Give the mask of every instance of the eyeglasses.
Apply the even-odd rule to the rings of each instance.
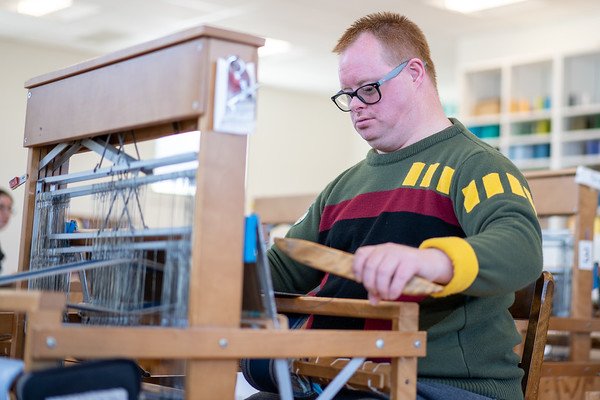
[[[410,61],[408,60],[401,63],[382,78],[376,82],[363,85],[354,91],[352,92],[347,92],[341,91],[330,98],[342,112],[350,112],[350,104],[353,97],[356,97],[365,104],[370,105],[374,104],[380,101],[382,97],[379,87],[384,83],[398,76],[408,63]]]

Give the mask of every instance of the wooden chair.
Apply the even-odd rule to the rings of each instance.
[[[12,341],[13,322],[14,318],[14,312],[0,312],[0,357],[9,356],[10,354],[10,349]]]
[[[548,272],[544,271],[540,277],[532,284],[516,292],[514,304],[510,307],[510,311],[514,320],[526,320],[526,333],[522,347],[522,353],[520,366],[525,372],[522,382],[522,387],[525,400],[534,400],[538,398],[538,391],[541,375],[543,358],[552,306],[552,301],[554,289],[554,281],[552,275]]]

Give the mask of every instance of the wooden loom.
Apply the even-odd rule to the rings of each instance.
[[[35,368],[47,361],[73,357],[85,359],[115,357],[146,359],[186,360],[186,397],[192,399],[233,398],[238,360],[244,358],[361,357],[392,357],[391,399],[414,398],[416,393],[416,358],[425,355],[425,332],[418,332],[418,304],[383,303],[380,307],[338,301],[323,305],[321,312],[345,315],[362,314],[394,320],[395,331],[312,331],[265,328],[261,329],[241,328],[241,313],[243,276],[244,186],[247,140],[245,136],[213,131],[213,99],[216,61],[234,55],[244,60],[257,63],[257,47],[264,43],[260,38],[209,27],[198,27],[35,78],[25,83],[29,91],[24,144],[29,150],[19,269],[24,272],[30,265],[36,183],[40,178],[66,172],[68,161],[56,169],[40,164],[57,144],[122,132],[134,132],[136,140],[148,140],[181,132],[197,130],[202,131],[196,182],[187,326],[182,328],[151,326],[95,326],[61,323],[54,312],[38,314],[49,307],[42,304],[14,307],[18,312],[31,311],[25,340],[25,316],[16,316],[11,356],[25,358],[29,368]],[[289,311],[314,307],[308,299],[283,300],[279,305]],[[0,306],[19,303],[23,292],[0,291]]]

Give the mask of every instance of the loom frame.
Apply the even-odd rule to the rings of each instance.
[[[19,272],[27,271],[29,265],[34,224],[34,205],[38,180],[68,173],[68,160],[57,166],[48,161],[47,156],[58,144],[123,132],[133,132],[139,141],[195,130],[202,131],[196,178],[197,189],[194,214],[187,328],[88,326],[62,323],[54,311],[50,317],[29,317],[25,336],[25,314],[16,314],[10,356],[25,359],[28,370],[43,367],[50,361],[73,357],[87,358],[128,357],[139,359],[163,359],[186,360],[186,398],[195,399],[233,398],[239,358],[288,358],[330,356],[393,358],[395,387],[391,399],[414,398],[416,394],[416,360],[426,352],[426,333],[418,330],[418,305],[394,303],[373,307],[363,303],[363,307],[395,321],[393,331],[329,331],[273,329],[267,322],[265,329],[241,328],[245,192],[246,136],[214,132],[212,118],[216,60],[234,54],[247,61],[258,63],[257,48],[265,44],[262,38],[207,26],[200,26],[34,78],[25,83],[28,93],[24,146],[28,148],[27,172],[19,260]],[[357,309],[357,305],[336,301],[343,314]],[[0,290],[0,299],[7,299],[13,302],[15,294]],[[16,295],[21,296],[27,284],[21,283]],[[264,348],[256,343],[269,343]]]

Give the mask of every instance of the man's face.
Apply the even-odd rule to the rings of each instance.
[[[350,107],[351,118],[356,131],[374,148],[382,152],[391,152],[403,147],[405,140],[405,128],[410,106],[407,80],[411,77],[405,69],[399,75],[380,85],[381,99],[378,103],[369,105],[365,104],[355,97],[351,100]],[[385,51],[377,39],[369,33],[362,33],[341,55],[339,65],[339,77],[342,91],[353,91],[365,84],[376,82],[390,72],[397,65],[392,65],[383,58]]]
[[[9,197],[4,195],[0,195],[0,229],[5,227],[9,221],[12,214],[12,201]]]

